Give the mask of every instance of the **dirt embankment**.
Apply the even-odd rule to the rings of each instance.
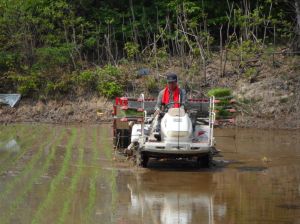
[[[108,122],[112,121],[113,117],[112,113],[113,111],[113,100],[109,100],[103,97],[91,97],[87,98],[80,97],[75,100],[61,99],[63,100],[57,101],[53,100],[44,102],[40,100],[34,100],[26,98],[21,100],[15,108],[11,108],[10,106],[6,105],[1,105],[0,114],[0,122],[20,122],[27,123],[25,122],[34,123],[101,123]],[[97,116],[97,112],[105,113],[106,115],[102,117]]]
[[[237,101],[236,106],[237,112],[235,115],[235,123],[225,126],[270,129],[277,129],[300,130],[299,113],[299,100],[295,90],[298,77],[296,76],[292,79],[286,80],[272,76],[269,76],[257,82],[251,83],[247,81],[242,82],[230,85],[232,92],[236,97]],[[113,108],[114,100],[110,100],[104,97],[97,97],[94,95],[86,95],[73,99],[66,97],[58,101],[53,100],[49,101],[34,100],[27,98],[22,98],[18,105],[12,108],[7,105],[0,105],[0,122],[5,122],[56,123],[97,123],[112,122],[113,118]],[[106,115],[102,117],[97,116],[97,112],[105,113]],[[125,95],[131,95],[127,92]]]
[[[300,130],[299,113],[299,102],[298,96],[294,94],[295,90],[295,83],[291,80],[283,80],[279,78],[270,77],[255,83],[245,83],[237,85],[233,92],[237,97],[239,103],[237,103],[237,113],[234,125],[241,127],[271,129],[279,129]]]

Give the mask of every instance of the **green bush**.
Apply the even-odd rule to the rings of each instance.
[[[288,100],[288,98],[284,97],[286,98],[282,98],[278,101],[281,103],[286,103]]]
[[[34,64],[32,68],[35,70],[39,70],[43,69],[46,70],[52,70],[56,68],[56,66],[62,66],[67,64],[71,64],[71,57],[70,57],[68,48],[66,44],[63,45],[58,47],[49,47],[41,48],[37,49],[36,54],[37,58],[39,59],[37,63]],[[72,49],[72,46],[68,46],[71,47]]]
[[[139,44],[135,44],[131,42],[127,42],[124,47],[125,51],[126,51],[127,55],[129,58],[133,58],[136,53],[139,53],[139,46],[140,46]]]
[[[146,86],[147,88],[150,92],[154,92],[158,88],[157,85],[158,84],[156,80],[150,76],[146,76],[145,78],[146,82]]]
[[[2,72],[6,72],[11,69],[15,67],[17,65],[17,61],[18,55],[16,53],[8,52],[1,51],[0,54],[0,71]]]
[[[45,95],[52,94],[58,91],[58,92],[62,94],[68,92],[72,87],[71,83],[70,82],[71,80],[70,75],[66,74],[64,74],[61,78],[56,80],[53,82],[51,81],[47,82],[47,84],[45,90]]]
[[[95,73],[96,72],[90,71],[84,71],[80,72],[73,72],[73,76],[71,80],[78,83],[79,84],[84,86],[85,87],[94,87],[96,83],[97,77]]]
[[[107,64],[103,70],[98,70],[97,73],[100,76],[101,80],[114,81],[115,81],[119,82],[122,78],[121,73],[122,73],[122,69],[116,67],[111,65],[112,64]]]
[[[109,98],[112,98],[120,96],[122,92],[123,85],[115,83],[116,82],[103,82],[99,87],[98,85],[98,90],[105,96]]]
[[[243,98],[242,101],[242,103],[247,104],[251,101],[245,98]]]
[[[18,88],[18,91],[24,96],[28,95],[33,91],[38,90],[41,84],[40,75],[40,73],[37,73],[33,72],[29,75],[24,76],[18,75],[11,75],[9,76],[14,82]]]
[[[246,72],[245,77],[248,77],[252,75],[253,74],[257,73],[257,69],[250,69]]]
[[[161,80],[161,84],[164,86],[168,85],[167,84],[167,80],[164,78],[162,79]]]

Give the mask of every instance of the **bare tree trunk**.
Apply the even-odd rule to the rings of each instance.
[[[300,0],[295,0],[295,5],[296,15],[298,28],[297,31],[298,29],[298,34],[300,34]]]
[[[97,42],[97,54],[98,58],[97,60],[98,62],[98,66],[100,63],[100,50],[99,45],[100,39],[101,21],[99,23],[99,30],[97,33],[97,22],[96,24],[96,28]]]
[[[222,65],[223,52],[222,43],[222,30],[223,24],[220,29],[220,77],[222,77],[223,79]]]
[[[70,57],[71,57],[74,68],[74,69],[77,73],[79,76],[79,72],[77,71],[76,64],[74,58],[73,53],[69,46],[69,42],[67,34],[67,29],[65,23],[64,26],[64,32],[67,45]]]
[[[76,33],[75,28],[76,27],[72,26],[73,34],[73,43],[74,47],[78,54],[80,59],[82,70],[84,70],[82,57],[81,55],[81,50],[80,52],[81,45],[78,49],[78,46],[76,42]]]
[[[158,70],[157,54],[156,49],[156,38],[154,33],[154,47],[155,57],[156,65],[157,79],[159,79]]]
[[[173,41],[171,29],[171,23],[169,18],[168,16],[168,21],[169,27],[168,25],[169,29],[169,35],[171,39],[172,48],[173,52],[173,56],[175,56],[175,47]]]
[[[226,46],[225,50],[224,65],[224,67],[222,72],[222,76],[223,78],[226,70],[227,53],[227,48],[229,44],[229,40],[226,40],[225,43],[225,48]]]
[[[197,44],[199,48],[200,54],[203,62],[203,66],[204,80],[206,84],[206,61],[204,51],[202,45],[202,39],[201,41],[197,35],[196,40],[197,38]]]

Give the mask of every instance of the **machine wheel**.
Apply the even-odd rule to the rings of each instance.
[[[147,167],[147,162],[148,164],[149,157],[140,153],[137,155],[137,166],[142,167]]]
[[[147,167],[147,162],[148,164],[149,157],[143,154],[139,148],[136,152],[136,165],[140,167]]]
[[[200,157],[199,156],[197,160],[200,166],[204,168],[209,168],[213,166],[212,160],[213,158],[212,151],[208,151],[210,152],[208,153],[204,156]]]

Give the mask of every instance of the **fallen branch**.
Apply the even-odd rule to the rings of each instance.
[[[244,110],[241,108],[237,106],[234,107],[236,107],[242,112],[240,113],[244,112],[249,115],[252,116],[252,114],[248,112],[245,110]],[[242,113],[242,115],[243,115],[243,114]]]

